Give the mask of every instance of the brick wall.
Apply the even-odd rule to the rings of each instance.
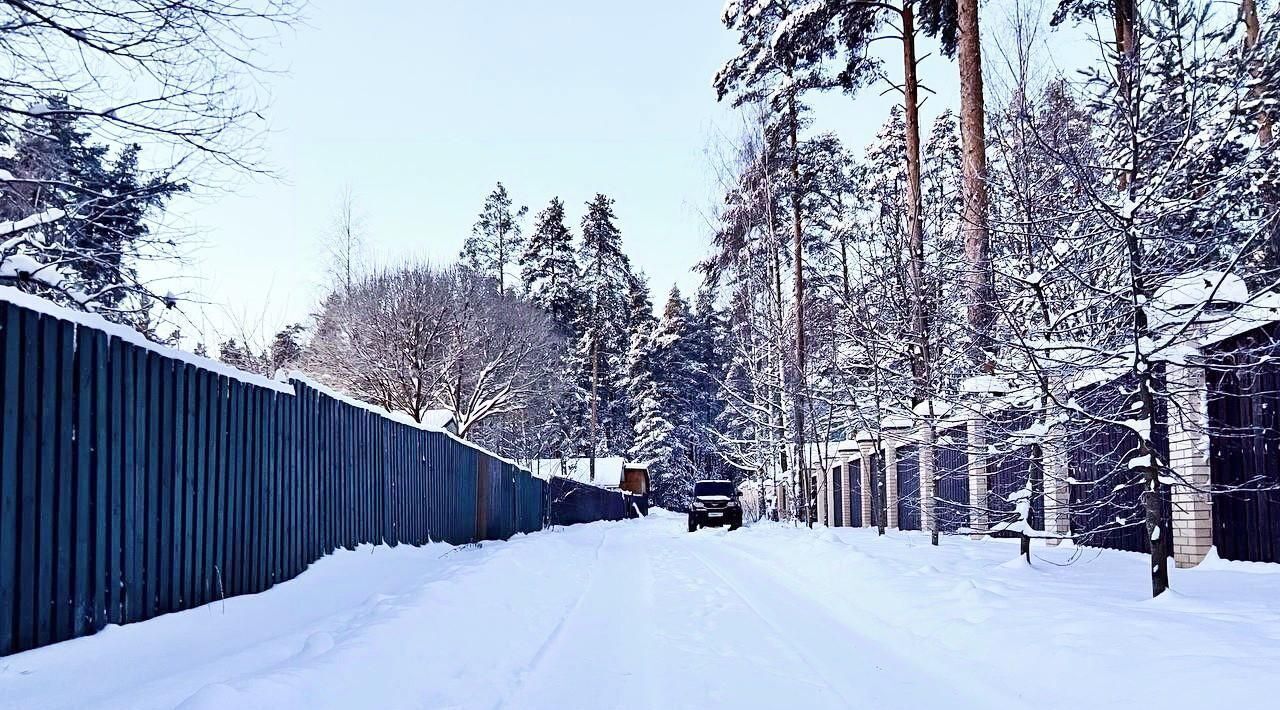
[[[1207,432],[1208,410],[1205,372],[1202,367],[1170,365],[1166,369],[1166,380],[1169,391],[1169,434],[1170,466],[1178,480],[1172,487],[1173,545],[1175,564],[1179,567],[1192,567],[1204,559],[1214,542],[1210,493],[1206,492],[1211,481]]]

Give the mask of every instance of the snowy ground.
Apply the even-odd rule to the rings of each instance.
[[[239,598],[0,660],[0,708],[603,708],[618,707],[993,708],[1159,708],[1260,707],[1280,691],[1280,567],[1212,562],[1199,570],[1174,572],[1175,593],[1156,601],[1146,599],[1146,560],[1134,554],[1038,549],[1032,569],[1017,561],[1015,545],[948,538],[936,549],[917,533],[878,538],[869,530],[808,531],[777,525],[686,534],[683,518],[659,512],[645,520],[580,526],[472,548],[366,548],[325,558],[302,576],[260,595]]]

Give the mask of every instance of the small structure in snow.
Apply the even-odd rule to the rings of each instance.
[[[623,457],[596,457],[594,479],[591,474],[591,459],[587,457],[560,459],[537,459],[532,462],[531,469],[535,476],[546,479],[556,476],[639,495],[647,495],[649,488],[648,463],[628,462]]]
[[[457,436],[458,430],[454,414],[451,410],[443,409],[432,409],[426,411],[422,417],[421,424],[425,427],[440,430],[447,431]]]

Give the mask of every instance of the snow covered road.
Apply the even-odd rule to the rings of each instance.
[[[947,538],[935,549],[918,533],[876,538],[869,530],[808,531],[779,525],[685,533],[683,518],[658,511],[647,520],[577,526],[472,548],[364,548],[327,557],[299,578],[270,590],[0,660],[0,708],[653,708],[657,707],[956,708],[1175,708],[1254,707],[1280,690],[1280,572],[1275,566],[1210,563],[1197,570],[1174,573],[1175,593],[1155,601],[1145,599],[1145,559],[1137,554],[1038,549],[1035,567],[1017,562],[1015,544]]]

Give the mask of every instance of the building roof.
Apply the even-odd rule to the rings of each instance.
[[[560,476],[585,483],[593,483],[598,486],[615,488],[621,486],[624,469],[640,469],[647,470],[647,463],[628,462],[622,457],[596,457],[595,462],[595,481],[590,480],[590,459],[586,457],[581,458],[553,459],[537,459],[531,462],[531,471],[539,478],[548,479],[554,476]]]
[[[454,422],[454,415],[451,410],[443,409],[426,410],[422,418],[422,425],[429,428],[440,429],[448,429]]]

